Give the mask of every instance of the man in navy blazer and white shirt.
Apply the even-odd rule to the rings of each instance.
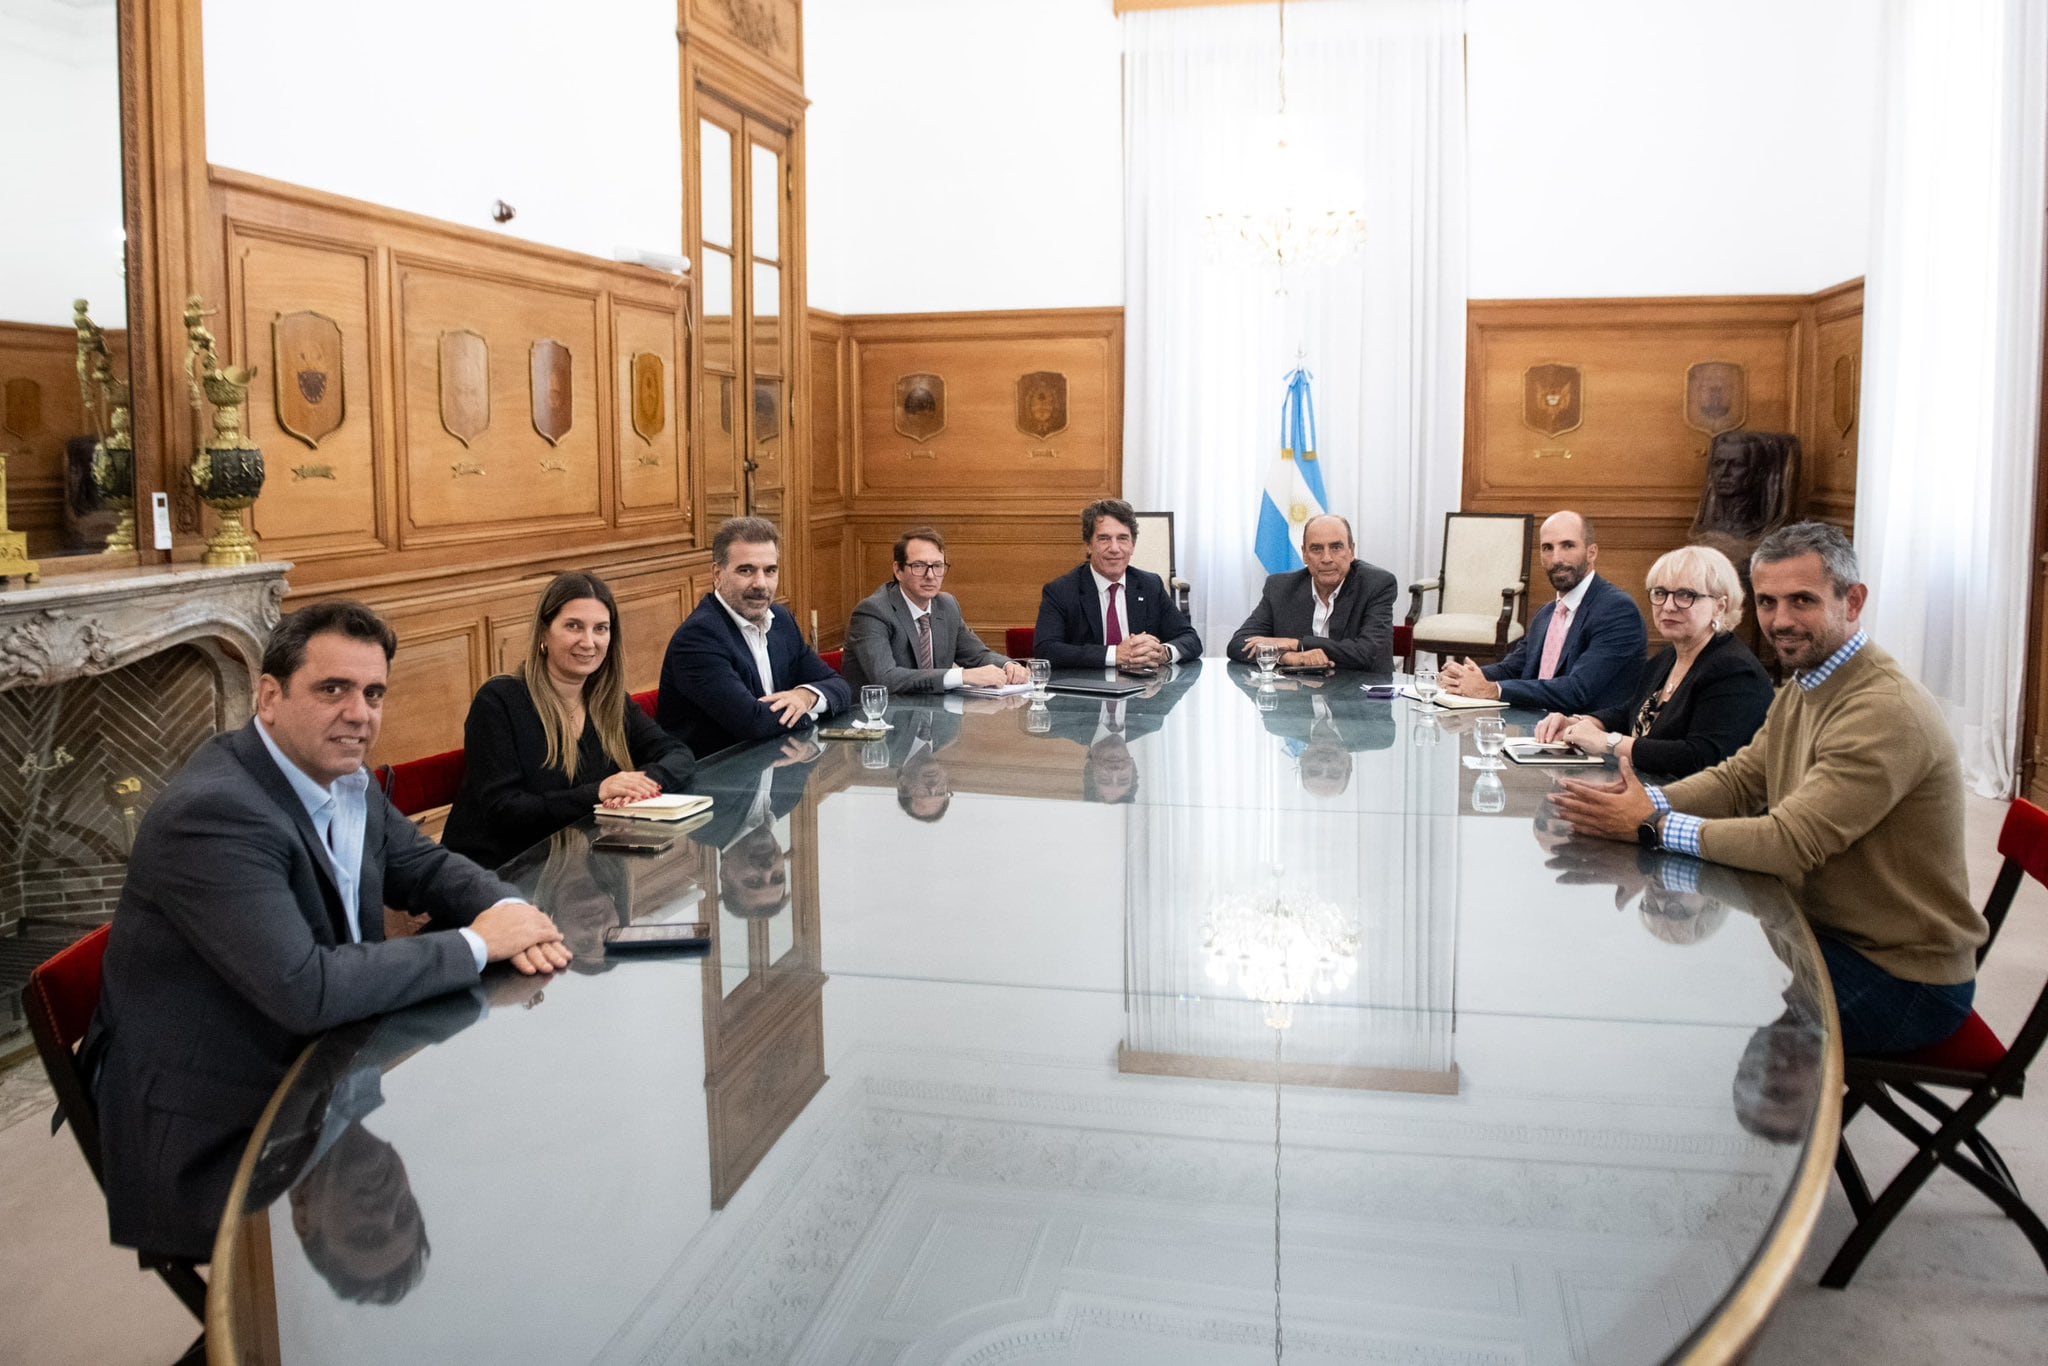
[[[1146,673],[1201,656],[1201,640],[1158,576],[1130,566],[1138,533],[1131,504],[1119,499],[1103,499],[1086,507],[1081,514],[1082,538],[1088,552],[1088,562],[1044,586],[1035,633],[1035,653],[1057,668],[1111,667]]]
[[[1647,634],[1643,616],[1631,596],[1594,574],[1598,551],[1591,523],[1574,511],[1559,511],[1545,521],[1540,531],[1540,558],[1557,598],[1538,612],[1529,631],[1503,659],[1482,669],[1467,660],[1447,663],[1440,680],[1444,690],[1460,696],[1501,699],[1514,706],[1563,711],[1569,715],[1628,706],[1635,700],[1646,661]]]
[[[779,533],[772,522],[759,517],[736,517],[723,522],[712,542],[714,588],[674,633],[664,660],[659,686],[657,721],[701,757],[740,744],[782,735],[823,714],[848,707],[853,697],[847,683],[809,647],[790,612],[774,603],[779,577]]]

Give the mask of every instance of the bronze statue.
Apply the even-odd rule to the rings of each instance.
[[[1735,564],[1746,596],[1750,591],[1749,556],[1766,535],[1792,519],[1799,480],[1801,445],[1796,435],[1731,429],[1716,436],[1709,451],[1705,481],[1687,542],[1720,549]],[[1738,630],[1753,649],[1761,644],[1753,610]]]

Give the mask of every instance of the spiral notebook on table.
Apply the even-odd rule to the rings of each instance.
[[[713,798],[702,794],[662,794],[655,797],[616,807],[599,804],[594,809],[597,816],[646,821],[679,822],[709,811],[713,805]]]
[[[1416,701],[1426,701],[1433,705],[1452,710],[1503,709],[1511,705],[1504,700],[1471,698],[1440,692],[1432,699],[1424,699],[1410,685],[1401,688],[1401,695]]]

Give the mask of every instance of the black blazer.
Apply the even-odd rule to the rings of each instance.
[[[1720,634],[1706,644],[1672,697],[1664,703],[1649,731],[1632,745],[1631,760],[1639,771],[1675,778],[1691,775],[1722,762],[1748,744],[1762,724],[1774,697],[1774,684],[1747,645],[1732,634]],[[1642,689],[1628,705],[1589,714],[1606,730],[1630,734],[1644,700],[1662,688],[1676,662],[1676,648],[1668,646],[1649,662]]]
[[[1034,652],[1057,668],[1102,668],[1106,648],[1099,599],[1090,567],[1085,561],[1077,569],[1044,585],[1035,632]],[[1124,592],[1119,595],[1119,614],[1125,637],[1147,633],[1178,650],[1179,662],[1191,662],[1201,656],[1202,642],[1186,615],[1177,606],[1160,577],[1134,567],[1126,567]]]
[[[760,698],[770,691],[768,680],[760,680],[753,656],[732,617],[714,593],[708,592],[671,638],[661,674],[657,718],[661,726],[701,758],[733,746],[786,734],[788,730]],[[848,708],[853,698],[848,683],[809,647],[789,610],[777,604],[773,608],[767,637],[771,665],[782,690],[809,684],[823,694],[827,713]]]
[[[1502,699],[1512,705],[1582,715],[1626,704],[1639,693],[1647,647],[1647,631],[1642,613],[1630,595],[1595,575],[1568,627],[1556,677],[1539,680],[1543,645],[1556,604],[1555,599],[1538,611],[1525,635],[1500,662],[1483,666],[1483,676],[1500,684]]]
[[[1340,669],[1387,673],[1392,671],[1392,611],[1399,585],[1393,575],[1358,558],[1352,565],[1340,590],[1325,637],[1312,635],[1315,606],[1312,576],[1308,569],[1268,576],[1259,602],[1229,642],[1227,653],[1232,660],[1249,661],[1247,642],[1256,635],[1298,638],[1301,650],[1322,649]]]
[[[539,713],[523,677],[502,674],[487,681],[474,699],[465,723],[465,773],[443,833],[442,844],[486,867],[496,868],[532,845],[593,811],[602,781],[621,770],[604,749],[595,725],[587,721],[578,743],[578,781],[572,786],[561,768],[545,766],[546,742]],[[696,765],[688,748],[660,727],[629,699],[624,716],[629,753],[636,770],[644,771],[669,793],[685,788]]]
[[[323,845],[301,802],[251,724],[203,744],[150,808],[138,832],[105,961],[102,997],[86,1043],[101,1061],[96,1086],[111,1240],[173,1257],[208,1260],[233,1175],[255,1121],[303,1044],[324,1031],[476,983],[478,974],[468,941],[450,931],[385,941],[382,907],[431,913],[435,930],[464,925],[516,889],[425,837],[371,785],[359,888],[361,943],[349,943],[340,895]]]

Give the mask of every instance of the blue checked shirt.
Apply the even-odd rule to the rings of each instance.
[[[1660,786],[1646,786],[1646,792],[1662,821],[1661,831],[1663,847],[1671,851],[1701,858],[1700,832],[1705,823],[1702,818],[1673,811]],[[1862,649],[1867,642],[1867,633],[1859,629],[1821,664],[1814,669],[1795,674],[1794,681],[1803,692],[1810,693],[1828,680],[1834,672]]]

